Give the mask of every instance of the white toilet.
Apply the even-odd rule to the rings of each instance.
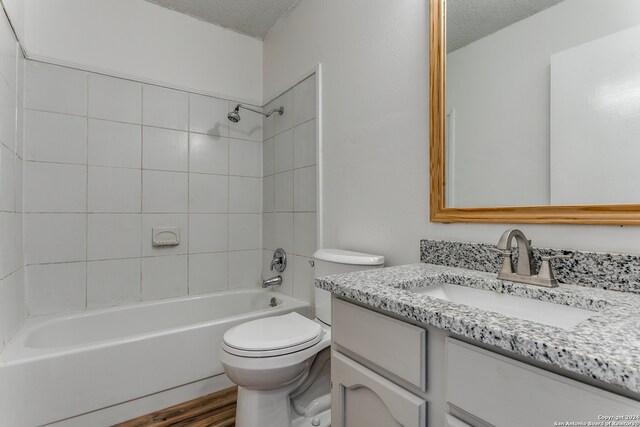
[[[236,421],[236,427],[296,427],[301,426],[326,427],[330,425],[330,388],[331,296],[329,292],[314,287],[316,319],[310,320],[294,312],[284,315],[254,320],[230,329],[225,333],[221,353],[221,360],[228,377],[239,386]],[[314,254],[315,277],[383,267],[384,257],[380,256],[334,249],[320,249]]]

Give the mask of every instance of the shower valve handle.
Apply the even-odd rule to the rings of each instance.
[[[284,249],[278,247],[274,253],[270,266],[270,270],[273,271],[274,267],[277,272],[281,273],[286,269],[287,259]]]

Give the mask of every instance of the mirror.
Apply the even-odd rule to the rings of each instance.
[[[539,0],[535,2],[524,0],[431,0],[431,219],[435,221],[522,222],[556,222],[640,224],[640,65],[640,2],[633,0]]]

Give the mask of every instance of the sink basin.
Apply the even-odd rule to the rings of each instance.
[[[426,295],[458,304],[462,304],[516,318],[535,322],[565,329],[569,329],[597,314],[594,311],[537,300],[500,293],[494,291],[484,290],[457,285],[447,284],[436,284],[424,287],[411,289],[410,292]]]

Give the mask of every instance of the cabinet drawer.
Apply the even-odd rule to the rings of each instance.
[[[598,422],[598,416],[613,415],[640,415],[640,402],[549,372],[450,338],[447,341],[447,399],[449,403],[488,423],[498,427],[505,426],[537,427],[563,421]]]
[[[426,427],[426,401],[401,388],[390,381],[339,353],[333,351],[331,368],[332,376],[332,425],[336,427]]]
[[[384,370],[424,391],[426,387],[426,330],[347,302],[334,298],[332,306],[332,333],[333,341],[340,346],[371,362]]]

